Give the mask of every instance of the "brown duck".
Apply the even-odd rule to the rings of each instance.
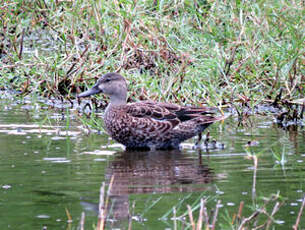
[[[127,96],[127,85],[125,80],[119,73],[107,73],[100,78],[92,88],[78,95],[78,97],[85,97],[100,93],[104,93],[110,97],[110,102],[105,110],[104,121],[107,131],[111,137],[128,148],[166,149],[178,148],[180,143],[194,136],[199,135],[211,124],[216,121],[224,119],[224,116],[214,117],[215,108],[181,106],[174,104],[151,101],[143,101],[126,104]]]

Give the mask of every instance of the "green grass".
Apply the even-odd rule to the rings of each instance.
[[[304,55],[305,21],[305,12],[304,1],[299,0],[293,1],[284,0],[234,1],[191,0],[177,1],[158,0],[118,1],[87,1],[83,0],[69,1],[35,0],[37,1],[5,0],[0,9],[1,14],[0,53],[0,88],[18,90],[24,94],[35,93],[50,97],[74,98],[75,94],[93,83],[99,75],[112,71],[118,71],[128,79],[131,99],[139,99],[148,98],[190,104],[206,103],[211,104],[245,102],[252,107],[269,99],[274,99],[282,87],[284,99],[291,100],[304,98],[305,88],[305,59]]]

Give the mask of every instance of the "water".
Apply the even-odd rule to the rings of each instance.
[[[272,118],[253,116],[239,127],[236,118],[230,118],[221,123],[216,123],[209,129],[211,138],[225,145],[221,148],[200,151],[192,149],[193,140],[183,144],[181,151],[125,152],[120,145],[109,139],[104,132],[87,134],[82,127],[82,123],[76,111],[72,110],[48,108],[43,100],[34,103],[29,100],[18,101],[2,98],[0,105],[0,229],[78,229],[82,212],[85,212],[85,229],[93,229],[97,224],[97,212],[102,181],[108,183],[113,179],[109,197],[110,216],[108,222],[108,228],[128,229],[128,216],[132,217],[132,229],[174,229],[173,208],[176,207],[177,216],[185,216],[185,220],[180,217],[176,222],[179,229],[184,221],[189,222],[186,205],[198,205],[200,197],[208,198],[207,207],[209,211],[214,210],[217,201],[221,199],[221,206],[219,210],[218,223],[225,224],[230,221],[237,212],[241,201],[245,203],[242,214],[246,218],[253,213],[254,204],[262,204],[262,197],[268,197],[278,192],[285,202],[275,216],[278,221],[275,229],[288,229],[295,223],[305,190],[305,158],[304,129],[285,131],[272,124]],[[250,153],[258,156],[258,165],[256,171]],[[267,208],[270,214],[275,204],[271,203]],[[305,228],[304,215],[299,226]],[[196,219],[198,215],[198,210],[193,213]],[[225,229],[228,224],[218,228]]]

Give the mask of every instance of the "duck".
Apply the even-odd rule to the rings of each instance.
[[[205,107],[185,106],[164,102],[151,101],[151,100],[127,103],[127,83],[124,77],[118,73],[111,72],[101,76],[93,86],[93,87],[81,93],[76,97],[81,98],[102,93],[109,96],[110,100],[104,112],[104,124],[107,132],[113,139],[122,144],[128,149],[146,149],[150,150],[179,149],[180,143],[195,136],[201,137],[202,132],[210,125],[216,121],[223,120],[225,116],[215,116],[216,109],[212,107]]]

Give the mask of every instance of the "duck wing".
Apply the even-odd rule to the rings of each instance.
[[[135,117],[147,117],[152,118],[158,120],[178,120],[181,122],[187,121],[193,119],[197,117],[203,117],[204,114],[207,119],[205,120],[209,120],[210,116],[211,118],[215,112],[215,108],[202,107],[198,107],[182,106],[174,104],[160,102],[148,101],[139,102],[128,104],[128,108],[127,113]]]
[[[160,102],[156,103],[161,107],[166,109],[177,116],[178,119],[183,122],[186,121],[193,119],[197,117],[204,117],[206,116],[207,118],[214,115],[216,111],[216,109],[215,108],[207,107],[200,107],[186,106],[182,106],[174,104]]]
[[[145,102],[141,102],[133,103],[125,105],[125,112],[131,117],[133,122],[134,132],[146,132],[148,137],[152,137],[157,136],[162,137],[166,133],[178,126],[182,122],[178,119],[177,115],[166,108],[158,105],[157,103],[153,103],[151,102],[147,103]]]
[[[161,106],[157,103],[156,103],[149,101],[141,101],[143,102],[139,102],[128,104],[127,105],[127,113],[132,116],[134,117],[141,118],[151,118],[157,120],[163,121],[170,120],[174,120],[178,118],[176,114],[165,107]]]

